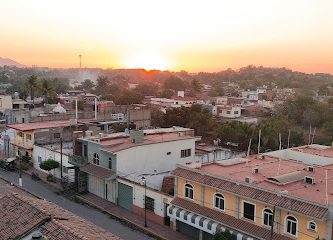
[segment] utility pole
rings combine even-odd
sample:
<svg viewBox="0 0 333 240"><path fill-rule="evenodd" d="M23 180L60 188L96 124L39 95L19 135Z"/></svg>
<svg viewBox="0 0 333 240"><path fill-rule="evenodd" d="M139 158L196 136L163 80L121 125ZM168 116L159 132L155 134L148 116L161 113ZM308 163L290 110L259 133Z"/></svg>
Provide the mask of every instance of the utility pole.
<svg viewBox="0 0 333 240"><path fill-rule="evenodd" d="M63 157L62 152L63 144L63 140L61 136L60 141L60 166L61 180L63 177Z"/></svg>
<svg viewBox="0 0 333 240"><path fill-rule="evenodd" d="M274 234L274 225L275 219L274 221L275 215L275 205L273 208L273 212L272 216L271 225L270 240L273 240Z"/></svg>
<svg viewBox="0 0 333 240"><path fill-rule="evenodd" d="M22 157L20 152L19 157L19 186L22 187Z"/></svg>
<svg viewBox="0 0 333 240"><path fill-rule="evenodd" d="M144 227L147 227L147 220L146 213L147 209L146 204L146 179L143 175L142 179L142 183L144 186Z"/></svg>

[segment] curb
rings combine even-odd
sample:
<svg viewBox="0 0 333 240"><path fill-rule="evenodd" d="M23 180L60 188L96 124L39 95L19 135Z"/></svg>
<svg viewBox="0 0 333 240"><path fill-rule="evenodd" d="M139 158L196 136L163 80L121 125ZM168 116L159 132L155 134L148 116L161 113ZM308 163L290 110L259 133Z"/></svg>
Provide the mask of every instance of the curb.
<svg viewBox="0 0 333 240"><path fill-rule="evenodd" d="M162 236L161 236L155 232L136 223L124 217L118 216L109 212L103 208L97 205L92 202L85 199L81 197L76 195L75 198L76 199L81 202L85 203L90 206L100 210L104 213L105 213L116 219L121 220L119 221L125 222L132 227L132 228L137 229L147 234L160 240L170 240L166 238Z"/></svg>

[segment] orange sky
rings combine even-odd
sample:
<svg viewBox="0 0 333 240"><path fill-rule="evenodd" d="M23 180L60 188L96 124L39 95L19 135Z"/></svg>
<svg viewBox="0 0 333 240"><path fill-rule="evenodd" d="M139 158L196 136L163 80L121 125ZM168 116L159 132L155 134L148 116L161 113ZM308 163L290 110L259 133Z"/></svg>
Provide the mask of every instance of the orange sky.
<svg viewBox="0 0 333 240"><path fill-rule="evenodd" d="M83 54L83 67L108 67L119 68L136 67L178 70L196 71L216 71L228 68L237 68L251 64L267 66L285 67L306 72L333 72L333 0L216 0L170 0L166 1L156 0L124 0L120 1L104 0L85 1L69 0L12 0L0 2L0 57L7 57L29 66L33 65L53 67L78 67L78 54Z"/></svg>

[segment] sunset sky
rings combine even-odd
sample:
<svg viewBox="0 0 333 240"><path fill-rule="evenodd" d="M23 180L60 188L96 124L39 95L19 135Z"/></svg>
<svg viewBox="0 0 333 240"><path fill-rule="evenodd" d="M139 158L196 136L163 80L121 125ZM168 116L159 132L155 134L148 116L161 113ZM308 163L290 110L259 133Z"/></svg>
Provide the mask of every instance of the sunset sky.
<svg viewBox="0 0 333 240"><path fill-rule="evenodd" d="M333 72L333 0L170 0L166 1L154 0L85 0L7 0L0 2L0 57L10 58L28 66L35 65L53 67L78 67L78 55L82 54L82 67L92 67L135 68L185 70L192 72L205 71L216 71L228 68L237 68L251 64L267 66L284 67L307 72Z"/></svg>

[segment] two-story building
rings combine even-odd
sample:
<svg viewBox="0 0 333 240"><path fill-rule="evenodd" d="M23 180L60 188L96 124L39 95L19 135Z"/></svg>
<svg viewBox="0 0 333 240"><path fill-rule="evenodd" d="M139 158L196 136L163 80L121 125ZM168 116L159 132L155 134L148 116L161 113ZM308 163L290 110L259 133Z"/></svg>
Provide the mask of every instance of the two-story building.
<svg viewBox="0 0 333 240"><path fill-rule="evenodd" d="M272 152L265 154L227 160L216 163L188 166L179 166L172 173L175 178L175 198L168 208L168 214L171 219L173 229L189 235L193 239L212 239L213 234L220 231L230 231L236 240L245 239L279 239L283 240L290 239L300 239L304 240L323 239L332 240L333 195L331 183L333 166L333 148L319 145L310 145L301 147Z"/></svg>
<svg viewBox="0 0 333 240"><path fill-rule="evenodd" d="M16 156L26 155L32 157L33 148L35 144L50 144L59 143L61 138L64 142L68 142L72 140L72 132L77 129L81 125L69 120L63 121L49 121L29 123L12 124L6 125L7 128L15 130L15 137L11 140L11 144L15 147Z"/></svg>
<svg viewBox="0 0 333 240"><path fill-rule="evenodd" d="M151 215L152 219L159 219L158 222L163 223L163 218L167 217L165 209L170 199L169 193L163 193L162 189L163 181L178 164L185 164L194 161L195 147L195 143L199 138L194 136L194 130L186 128L175 127L171 128L142 130L144 131L133 130L127 133L101 134L97 136L91 136L91 132L86 132L84 137L82 132L78 132L74 147L75 157L69 162L79 168L76 178L79 191L87 191L130 210L137 212L142 212L142 199L143 187L140 185L144 177L149 195L150 207L155 206L154 214L159 216L158 217ZM160 206L157 207L151 203L155 203ZM168 199L164 203L163 199Z"/></svg>

